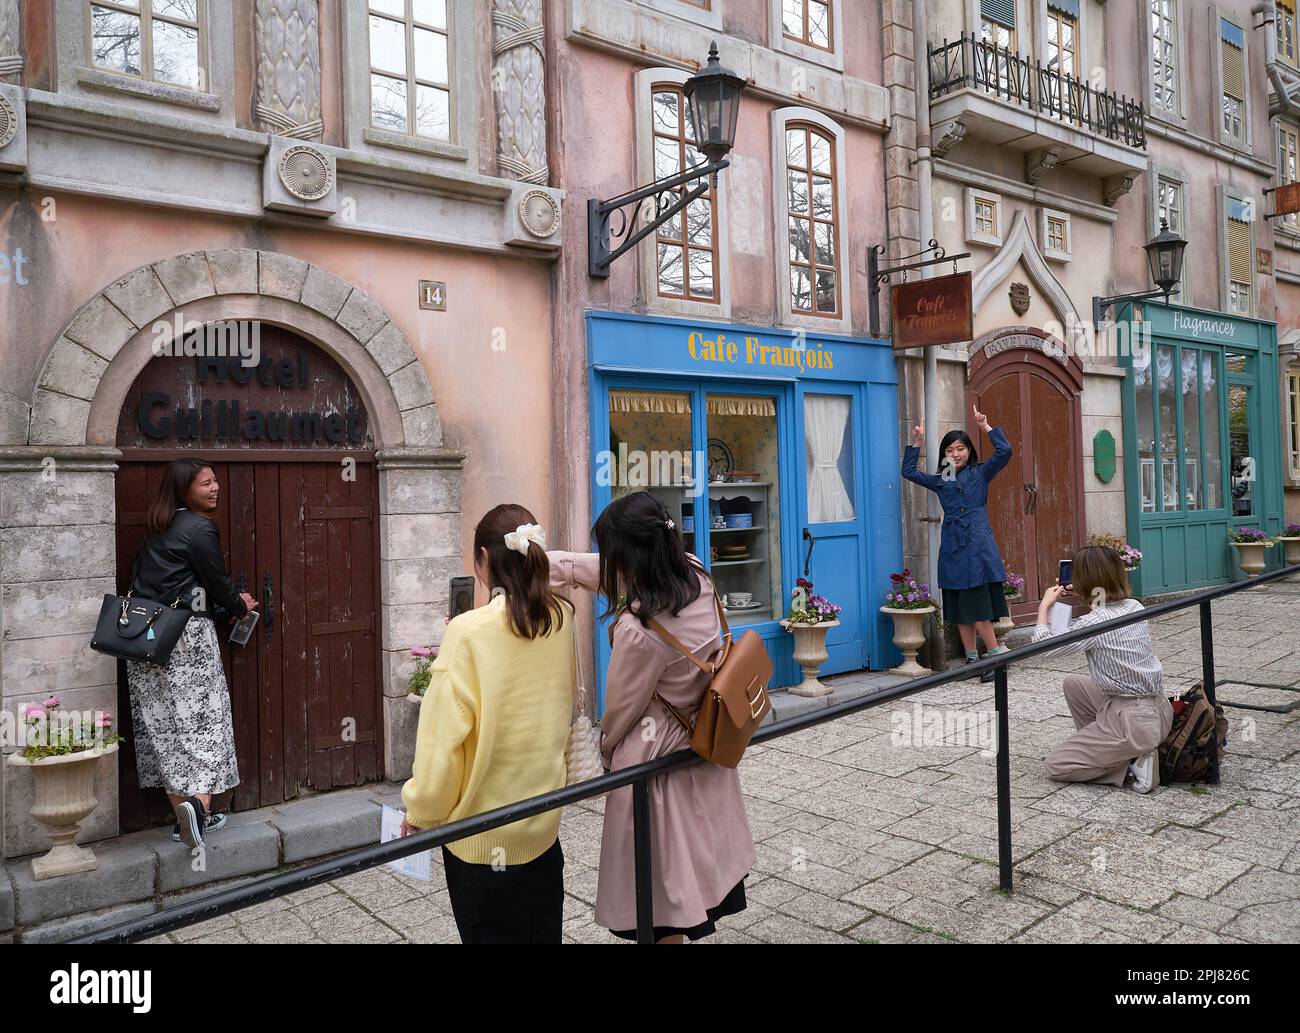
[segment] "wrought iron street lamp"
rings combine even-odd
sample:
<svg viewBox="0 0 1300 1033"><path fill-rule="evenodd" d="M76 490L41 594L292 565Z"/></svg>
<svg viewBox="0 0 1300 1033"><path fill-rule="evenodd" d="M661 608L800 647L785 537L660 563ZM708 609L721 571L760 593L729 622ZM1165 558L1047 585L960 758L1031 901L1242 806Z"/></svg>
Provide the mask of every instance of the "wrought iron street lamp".
<svg viewBox="0 0 1300 1033"><path fill-rule="evenodd" d="M1161 232L1144 246L1147 256L1151 278L1158 288L1153 291L1107 297L1094 296L1092 300L1093 327L1099 327L1107 309L1114 305L1153 298L1162 295L1166 303L1171 295L1178 294L1182 274L1184 254L1187 242L1169 230L1166 219L1161 219Z"/></svg>
<svg viewBox="0 0 1300 1033"><path fill-rule="evenodd" d="M715 182L717 173L730 165L726 157L733 147L744 79L720 65L716 42L711 45L706 66L688 79L683 88L687 116L694 138L694 146L708 161L606 201L588 199L589 276L607 279L613 262L708 191L710 178ZM646 217L642 226L642 201L654 197L653 217ZM697 186L679 193L679 188L700 180ZM611 239L623 241L611 251Z"/></svg>

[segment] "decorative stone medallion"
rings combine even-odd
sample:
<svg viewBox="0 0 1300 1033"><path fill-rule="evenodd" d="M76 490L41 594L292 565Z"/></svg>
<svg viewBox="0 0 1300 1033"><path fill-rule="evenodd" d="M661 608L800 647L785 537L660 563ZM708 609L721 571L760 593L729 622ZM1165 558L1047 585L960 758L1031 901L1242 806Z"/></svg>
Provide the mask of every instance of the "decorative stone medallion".
<svg viewBox="0 0 1300 1033"><path fill-rule="evenodd" d="M0 96L0 149L6 146L16 137L18 130L18 117L14 108L5 97Z"/></svg>
<svg viewBox="0 0 1300 1033"><path fill-rule="evenodd" d="M1028 285L1023 283L1011 283L1009 292L1010 302L1013 311L1019 316L1024 316L1030 307L1030 291Z"/></svg>
<svg viewBox="0 0 1300 1033"><path fill-rule="evenodd" d="M554 234L560 226L560 212L559 205L551 194L541 190L532 190L523 195L519 203L519 213L522 224L529 233L539 238L545 238Z"/></svg>
<svg viewBox="0 0 1300 1033"><path fill-rule="evenodd" d="M295 197L304 201L316 201L329 194L332 184L333 174L329 163L322 153L310 146L298 145L286 149L281 156L279 163L279 177L286 190Z"/></svg>

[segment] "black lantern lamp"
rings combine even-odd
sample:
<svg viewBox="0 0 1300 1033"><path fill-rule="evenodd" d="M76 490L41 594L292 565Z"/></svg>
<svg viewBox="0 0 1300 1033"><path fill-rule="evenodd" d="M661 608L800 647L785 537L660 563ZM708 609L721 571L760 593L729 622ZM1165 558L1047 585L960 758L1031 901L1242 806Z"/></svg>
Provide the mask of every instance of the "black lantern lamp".
<svg viewBox="0 0 1300 1033"><path fill-rule="evenodd" d="M1151 278L1158 290L1107 297L1094 296L1092 302L1094 327L1099 328L1107 309L1114 305L1149 299L1162 296L1167 303L1170 296L1178 293L1182 274L1184 254L1187 242L1169 229L1166 220L1162 218L1160 233L1145 245Z"/></svg>
<svg viewBox="0 0 1300 1033"><path fill-rule="evenodd" d="M697 149L713 163L723 160L734 145L741 96L745 82L741 77L720 65L716 42L710 46L707 65L685 82L683 90Z"/></svg>
<svg viewBox="0 0 1300 1033"><path fill-rule="evenodd" d="M1161 232L1144 246L1147 255L1152 281L1164 292L1166 299L1179 284L1181 280L1184 252L1187 242L1168 229L1167 220L1161 219Z"/></svg>
<svg viewBox="0 0 1300 1033"><path fill-rule="evenodd" d="M710 46L707 64L688 79L683 88L687 117L694 135L694 145L708 160L608 201L588 199L589 276L608 279L611 263L710 190L710 180L730 164L726 157L734 145L740 102L746 80L720 65L716 42ZM618 247L611 250L611 238L622 240ZM642 202L654 197L653 207Z"/></svg>

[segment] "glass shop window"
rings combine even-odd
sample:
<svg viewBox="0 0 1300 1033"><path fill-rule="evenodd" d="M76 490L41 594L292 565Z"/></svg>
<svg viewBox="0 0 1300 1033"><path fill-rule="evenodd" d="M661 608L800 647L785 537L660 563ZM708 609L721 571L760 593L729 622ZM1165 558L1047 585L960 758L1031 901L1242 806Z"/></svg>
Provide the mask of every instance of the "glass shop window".
<svg viewBox="0 0 1300 1033"><path fill-rule="evenodd" d="M738 625L770 620L783 614L780 545L781 510L779 493L778 438L775 400L771 397L709 393L706 397L707 420L708 508L696 518L709 520L710 567L718 592L723 595L729 624Z"/></svg>

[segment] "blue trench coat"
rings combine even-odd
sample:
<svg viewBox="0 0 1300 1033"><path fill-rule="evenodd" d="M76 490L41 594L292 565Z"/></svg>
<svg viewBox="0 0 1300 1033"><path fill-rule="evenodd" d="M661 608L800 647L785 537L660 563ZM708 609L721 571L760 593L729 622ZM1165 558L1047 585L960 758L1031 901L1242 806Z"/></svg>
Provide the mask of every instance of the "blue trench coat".
<svg viewBox="0 0 1300 1033"><path fill-rule="evenodd" d="M1007 574L985 510L989 483L1007 465L1013 454L1009 441L1000 428L992 427L989 433L995 448L993 457L981 463L969 463L951 480L917 469L920 453L918 448L910 446L905 449L901 472L903 477L936 493L944 512L938 567L940 588L951 590L974 588L992 582L1004 582Z"/></svg>

